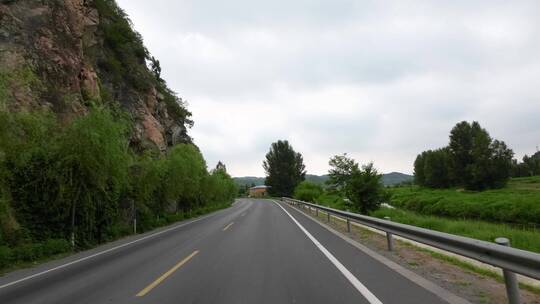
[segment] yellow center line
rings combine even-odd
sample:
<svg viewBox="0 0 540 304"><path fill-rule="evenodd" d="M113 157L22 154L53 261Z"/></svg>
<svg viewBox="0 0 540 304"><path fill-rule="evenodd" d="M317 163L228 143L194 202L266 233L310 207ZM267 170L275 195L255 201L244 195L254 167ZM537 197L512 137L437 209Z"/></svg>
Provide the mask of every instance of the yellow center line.
<svg viewBox="0 0 540 304"><path fill-rule="evenodd" d="M153 282L138 293L136 295L137 297L141 297L145 295L172 274L179 268L187 262L192 258L200 252L196 249L194 252L184 259L178 263L173 267L158 278Z"/></svg>
<svg viewBox="0 0 540 304"><path fill-rule="evenodd" d="M231 223L227 225L227 226L223 228L223 231L226 231L229 227L230 229L230 225L231 227L234 223L235 222L231 222Z"/></svg>

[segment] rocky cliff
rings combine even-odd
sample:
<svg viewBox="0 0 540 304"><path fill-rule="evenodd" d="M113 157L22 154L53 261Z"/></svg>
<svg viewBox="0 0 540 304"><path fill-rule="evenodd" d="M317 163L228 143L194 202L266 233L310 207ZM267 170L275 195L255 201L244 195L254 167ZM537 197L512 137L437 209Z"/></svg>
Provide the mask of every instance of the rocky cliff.
<svg viewBox="0 0 540 304"><path fill-rule="evenodd" d="M27 111L46 109L55 112L62 121L69 121L75 117L86 114L90 106L103 106L126 110L133 122L134 127L131 137L131 144L136 149L156 148L163 151L177 142L191 142L186 130L191 126L190 114L181 99L168 88L160 76L159 61L150 56L143 44L140 35L134 31L128 18L113 0L0 0L0 110L15 111Z"/></svg>

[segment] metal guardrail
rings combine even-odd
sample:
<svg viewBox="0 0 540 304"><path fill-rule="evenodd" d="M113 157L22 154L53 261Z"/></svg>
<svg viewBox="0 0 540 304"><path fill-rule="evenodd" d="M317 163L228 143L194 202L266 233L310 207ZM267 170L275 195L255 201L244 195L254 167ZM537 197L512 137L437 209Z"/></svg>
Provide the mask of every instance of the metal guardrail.
<svg viewBox="0 0 540 304"><path fill-rule="evenodd" d="M503 238L496 239L497 243L493 243L431 230L403 224L377 218L344 211L289 198L283 197L282 200L290 204L308 206L328 213L328 219L330 219L330 214L343 218L347 221L348 230L350 231L350 220L369 227L386 232L388 239L388 246L391 251L393 246L392 234L398 235L404 238L428 245L451 252L489 264L503 269L509 303L519 303L519 292L515 272L531 278L540 279L540 254L509 247L508 240Z"/></svg>

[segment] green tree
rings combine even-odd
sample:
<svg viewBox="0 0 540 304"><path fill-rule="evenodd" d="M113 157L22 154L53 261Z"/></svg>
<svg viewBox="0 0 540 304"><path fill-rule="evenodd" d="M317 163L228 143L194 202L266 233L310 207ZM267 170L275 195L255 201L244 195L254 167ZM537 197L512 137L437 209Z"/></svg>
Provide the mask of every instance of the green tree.
<svg viewBox="0 0 540 304"><path fill-rule="evenodd" d="M450 139L449 146L452 164L450 169L453 183L463 185L466 181L471 179L467 168L473 161L472 152L474 140L473 135L473 127L467 121L463 121L455 125L450 133ZM479 128L479 124L475 121L474 124L475 128Z"/></svg>
<svg viewBox="0 0 540 304"><path fill-rule="evenodd" d="M1 230L5 240L14 245L31 237L42 240L65 232L66 219L70 212L63 212L70 209L58 201L59 191L59 181L56 175L55 165L57 160L55 153L57 149L59 133L55 118L50 113L42 112L27 113L23 112L17 113L0 112L0 191L3 208L0 212Z"/></svg>
<svg viewBox="0 0 540 304"><path fill-rule="evenodd" d="M174 206L175 211L182 210L190 210L201 202L201 193L202 189L201 185L203 180L207 174L206 167L206 163L202 155L197 147L191 144L178 144L169 151L167 159L167 169L164 180L164 187L165 200L168 205Z"/></svg>
<svg viewBox="0 0 540 304"><path fill-rule="evenodd" d="M291 196L296 186L305 179L305 175L306 173L302 155L294 151L294 150L287 140L279 140L271 145L270 151L266 155L266 159L263 163L263 167L266 173L265 185L272 187L269 190L270 194L274 196Z"/></svg>
<svg viewBox="0 0 540 304"><path fill-rule="evenodd" d="M209 202L217 203L221 203L233 200L238 193L238 189L231 176L226 172L226 167L222 162L218 162L215 169L211 171L210 175L207 176L204 183L204 189L205 200Z"/></svg>
<svg viewBox="0 0 540 304"><path fill-rule="evenodd" d="M511 175L523 174L527 169L527 165L522 165L513 160L513 151L502 141L492 139L487 131L477 122L469 123L464 121L459 123L451 130L449 146L433 151L426 151L417 156L414 164L415 182L420 185L436 188L445 188L453 186L462 186L470 190L484 190L490 188L499 188L504 186Z"/></svg>
<svg viewBox="0 0 540 304"><path fill-rule="evenodd" d="M166 171L166 163L159 155L155 155L149 151L145 151L142 155L133 157L135 158L129 169L130 177L129 199L133 201L136 213L135 215L137 219L140 230L144 231L152 228L159 215L165 213L165 207L163 203L162 185Z"/></svg>
<svg viewBox="0 0 540 304"><path fill-rule="evenodd" d="M128 187L128 169L130 158L128 151L127 130L127 122L118 117L114 117L109 110L101 108L95 108L87 115L70 124L60 138L57 154L58 158L57 168L60 182L60 199L68 204L71 210L72 241L76 233L80 244L84 246L84 241L93 244L105 240L107 229L118 215L118 201L121 195Z"/></svg>
<svg viewBox="0 0 540 304"><path fill-rule="evenodd" d="M416 156L416 158L414 164L414 182L418 185L424 186L426 184L425 171L424 172L426 158L427 150Z"/></svg>
<svg viewBox="0 0 540 304"><path fill-rule="evenodd" d="M424 183L423 185L434 188L446 188L451 185L451 181L449 173L450 163L450 158L448 148L441 148L443 149L431 150L427 151L423 153L424 165L423 171L424 177Z"/></svg>
<svg viewBox="0 0 540 304"><path fill-rule="evenodd" d="M346 153L345 154L332 157L329 161L330 170L329 171L329 178L326 182L330 189L339 191L343 189L353 173L354 172L359 170L359 166L354 159L348 157Z"/></svg>
<svg viewBox="0 0 540 304"><path fill-rule="evenodd" d="M345 192L347 197L361 213L368 214L370 211L378 209L381 203L388 200L388 195L384 188L381 181L382 176L374 167L372 162L363 166L361 170L354 170L349 181L346 183Z"/></svg>
<svg viewBox="0 0 540 304"><path fill-rule="evenodd" d="M366 214L370 211L377 209L381 203L388 200L388 195L381 181L382 176L374 167L372 162L359 168L358 164L354 159L347 157L345 154L332 157L329 163L331 168L329 171L330 185L339 192L343 193L352 203L353 207L362 213Z"/></svg>
<svg viewBox="0 0 540 304"><path fill-rule="evenodd" d="M295 189L294 194L294 198L295 198L299 200L310 202L315 202L315 201L319 196L323 194L323 190L321 186L312 182L306 181L302 181Z"/></svg>
<svg viewBox="0 0 540 304"><path fill-rule="evenodd" d="M507 147L507 145L503 141L495 140L491 143L490 148L492 155L490 161L491 167L490 174L490 182L486 185L491 188L501 188L505 186L508 180L511 175L513 155L514 155L513 151Z"/></svg>
<svg viewBox="0 0 540 304"><path fill-rule="evenodd" d="M517 160L513 160L512 163L511 175L514 177L522 177L529 176L540 175L540 152L536 152L536 153L530 156L526 155L522 158L522 162L518 163Z"/></svg>

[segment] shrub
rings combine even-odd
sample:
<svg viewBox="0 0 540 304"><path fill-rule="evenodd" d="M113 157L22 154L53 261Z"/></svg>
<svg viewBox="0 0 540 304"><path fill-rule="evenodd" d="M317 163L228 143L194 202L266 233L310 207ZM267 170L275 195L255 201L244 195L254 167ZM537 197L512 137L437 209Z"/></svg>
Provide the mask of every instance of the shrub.
<svg viewBox="0 0 540 304"><path fill-rule="evenodd" d="M63 239L49 239L42 244L42 256L48 256L67 252L71 251L72 247L70 243L67 240Z"/></svg>
<svg viewBox="0 0 540 304"><path fill-rule="evenodd" d="M3 268L8 266L12 263L13 257L12 251L9 247L5 246L0 246L0 268Z"/></svg>
<svg viewBox="0 0 540 304"><path fill-rule="evenodd" d="M321 186L317 184L307 181L303 181L295 188L294 193L294 198L298 199L299 200L310 202L315 202L316 198L317 198L323 194L323 190Z"/></svg>

